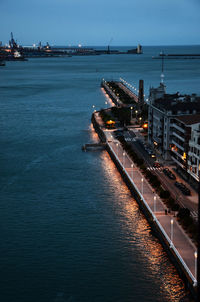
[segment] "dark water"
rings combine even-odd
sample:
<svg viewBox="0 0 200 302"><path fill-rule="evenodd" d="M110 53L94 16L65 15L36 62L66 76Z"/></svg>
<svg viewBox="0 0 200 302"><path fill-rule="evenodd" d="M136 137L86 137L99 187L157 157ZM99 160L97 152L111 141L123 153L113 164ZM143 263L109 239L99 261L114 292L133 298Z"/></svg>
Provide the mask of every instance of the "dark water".
<svg viewBox="0 0 200 302"><path fill-rule="evenodd" d="M159 53L163 48L146 48L143 56L128 55L39 59L31 59L27 62L8 62L6 67L0 69L0 106L1 110L0 123L0 221L1 225L0 270L1 274L0 291L0 302L58 302L67 301L90 302L107 301L111 302L146 301L178 301L185 293L184 286L156 238L152 236L149 227L106 152L82 153L80 146L96 138L90 127L90 120L93 104L98 108L103 107L105 100L99 86L102 77L108 79L122 77L135 85L141 78L145 79L146 92L150 85L158 86L160 73L160 60L152 60L151 56ZM166 82L169 92L200 93L200 60L167 60L166 65ZM191 48L191 52L198 50Z"/></svg>

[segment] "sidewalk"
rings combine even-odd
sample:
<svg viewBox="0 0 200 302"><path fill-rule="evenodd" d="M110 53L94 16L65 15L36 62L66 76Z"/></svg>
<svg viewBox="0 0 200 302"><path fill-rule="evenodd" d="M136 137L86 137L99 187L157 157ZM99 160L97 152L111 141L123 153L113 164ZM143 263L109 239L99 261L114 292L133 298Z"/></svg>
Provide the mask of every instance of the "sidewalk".
<svg viewBox="0 0 200 302"><path fill-rule="evenodd" d="M196 250L195 246L187 235L180 226L175 217L171 215L165 215L165 211L166 207L158 195L154 191L154 190L137 167L132 161L129 157L127 153L123 150L119 142L117 143L113 141L112 132L110 131L104 131L107 138L107 143L118 161L131 181L134 185L151 212L154 219L160 229L168 242L169 245L177 256L179 260L185 269L195 285L196 285L196 263L194 254Z"/></svg>

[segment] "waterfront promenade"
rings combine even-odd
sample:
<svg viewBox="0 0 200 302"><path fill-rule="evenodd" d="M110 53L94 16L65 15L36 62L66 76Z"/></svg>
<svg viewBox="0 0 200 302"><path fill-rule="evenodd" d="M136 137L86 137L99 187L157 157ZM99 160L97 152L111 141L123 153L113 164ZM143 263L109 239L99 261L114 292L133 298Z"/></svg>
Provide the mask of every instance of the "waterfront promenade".
<svg viewBox="0 0 200 302"><path fill-rule="evenodd" d="M103 124L98 112L95 114L95 118L98 123L103 131L106 137L106 142L114 157L125 173L137 192L138 196L139 196L150 214L155 224L159 229L165 239L166 243L171 250L172 253L179 262L192 284L196 287L197 264L197 260L195 257L196 247L188 236L179 224L176 217L172 214L166 212L167 208L155 191L151 186L139 169L129 157L125 150L122 147L119 141L114 138L112 134L113 130L108 130L104 128Z"/></svg>

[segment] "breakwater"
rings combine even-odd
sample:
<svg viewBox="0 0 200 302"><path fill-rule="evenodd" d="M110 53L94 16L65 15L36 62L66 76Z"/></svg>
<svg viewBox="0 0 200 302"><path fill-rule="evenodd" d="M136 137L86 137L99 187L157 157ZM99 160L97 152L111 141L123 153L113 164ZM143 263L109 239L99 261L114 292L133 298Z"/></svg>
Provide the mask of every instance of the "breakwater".
<svg viewBox="0 0 200 302"><path fill-rule="evenodd" d="M108 138L107 133L109 132L103 130L102 127L97 120L96 116L98 113L92 114L92 121L95 130L99 136L100 140L102 136L105 142L106 140L106 149L121 175L124 181L128 187L131 193L136 200L140 208L144 214L152 229L154 234L158 238L164 249L173 263L177 270L179 274L192 294L195 299L196 297L196 273L193 264L188 266L188 259L183 257L180 252L176 247L173 241L173 237L172 232L173 223L177 223L176 227L180 228L177 222L171 219L171 216L166 214L165 208L162 204L162 201L160 201L160 205L156 207L159 208L159 211L155 213L155 203L150 202L146 200L145 194L143 194L143 185L144 177L141 173L139 169L133 164L131 164L131 169L127 168L127 164L125 158L125 154L124 149L120 160L119 151L119 145L118 143L116 151L113 145ZM133 176L133 170L137 171L137 173L142 181L142 191L140 187L139 189L137 178L135 179ZM171 234L163 221L167 220L172 222L171 227Z"/></svg>

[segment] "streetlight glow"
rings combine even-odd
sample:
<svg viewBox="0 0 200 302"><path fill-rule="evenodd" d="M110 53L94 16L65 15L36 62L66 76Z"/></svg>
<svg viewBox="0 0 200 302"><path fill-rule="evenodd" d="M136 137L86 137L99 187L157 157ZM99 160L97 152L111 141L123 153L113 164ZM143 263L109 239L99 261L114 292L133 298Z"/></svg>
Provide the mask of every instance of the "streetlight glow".
<svg viewBox="0 0 200 302"><path fill-rule="evenodd" d="M171 220L171 240L170 247L172 247L173 243L173 222L174 222L172 218Z"/></svg>
<svg viewBox="0 0 200 302"><path fill-rule="evenodd" d="M117 148L117 156L119 156L119 152L118 148L119 144L118 143L116 144Z"/></svg>
<svg viewBox="0 0 200 302"><path fill-rule="evenodd" d="M141 182L142 185L141 190L143 196L143 183L144 179L142 177Z"/></svg>
<svg viewBox="0 0 200 302"><path fill-rule="evenodd" d="M154 214L156 211L156 196L154 196Z"/></svg>
<svg viewBox="0 0 200 302"><path fill-rule="evenodd" d="M133 169L134 165L132 164L131 163L132 173L132 180L133 178Z"/></svg>
<svg viewBox="0 0 200 302"><path fill-rule="evenodd" d="M197 281L197 261L198 255L197 251L194 252L195 262L195 278ZM195 284L196 286L196 281Z"/></svg>
<svg viewBox="0 0 200 302"><path fill-rule="evenodd" d="M131 111L131 121L132 119L132 113L133 107L130 107Z"/></svg>

